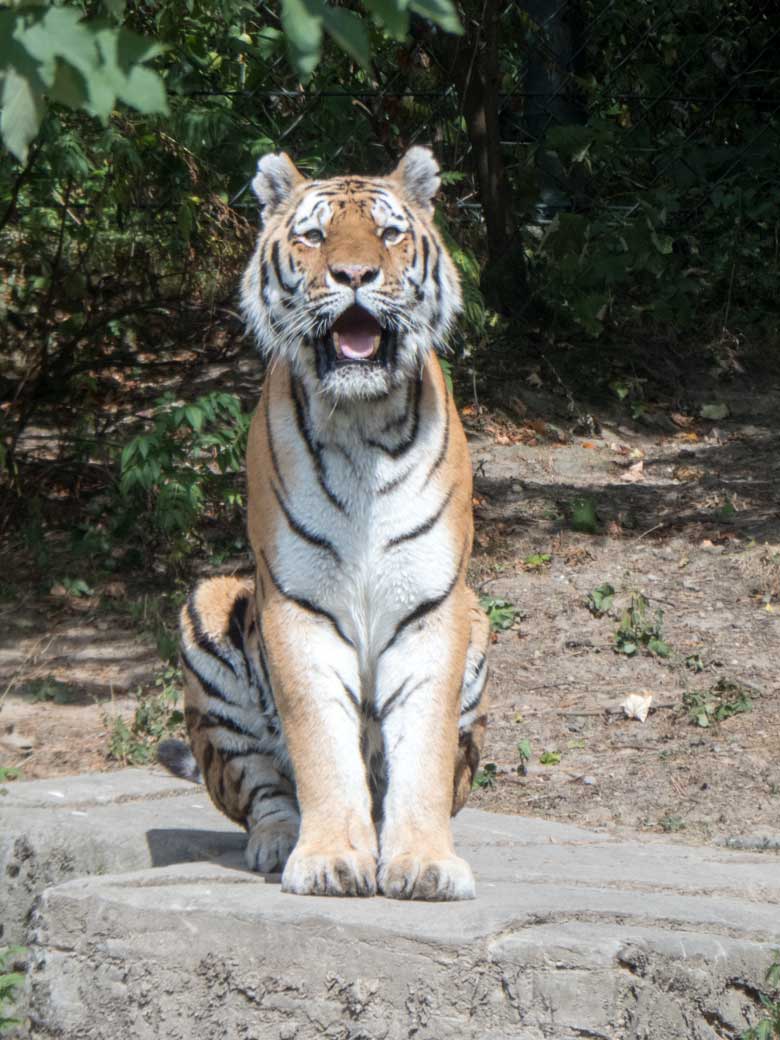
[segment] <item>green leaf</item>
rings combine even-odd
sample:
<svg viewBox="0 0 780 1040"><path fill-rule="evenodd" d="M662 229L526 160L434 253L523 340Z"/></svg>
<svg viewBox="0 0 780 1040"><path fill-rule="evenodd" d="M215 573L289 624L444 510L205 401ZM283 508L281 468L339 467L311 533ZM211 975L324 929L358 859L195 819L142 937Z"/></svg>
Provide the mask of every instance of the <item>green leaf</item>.
<svg viewBox="0 0 780 1040"><path fill-rule="evenodd" d="M671 650L668 644L662 640L654 637L649 639L647 646L650 651L657 656L664 658L668 658L670 656Z"/></svg>
<svg viewBox="0 0 780 1040"><path fill-rule="evenodd" d="M327 5L324 9L324 26L336 43L354 60L365 69L370 69L370 46L367 32L363 23L357 14L342 8L332 8Z"/></svg>
<svg viewBox="0 0 780 1040"><path fill-rule="evenodd" d="M700 412L701 417L710 420L722 420L729 416L730 412L728 404L724 403L714 403L701 405Z"/></svg>
<svg viewBox="0 0 780 1040"><path fill-rule="evenodd" d="M322 36L325 4L320 0L281 0L281 23L286 36L291 64L304 81L308 80L319 62L322 44Z"/></svg>
<svg viewBox="0 0 780 1040"><path fill-rule="evenodd" d="M365 7L373 13L384 26L391 37L398 40L404 39L408 32L409 24L409 15L406 4L397 0L365 0Z"/></svg>
<svg viewBox="0 0 780 1040"><path fill-rule="evenodd" d="M532 756L532 751L530 741L524 738L518 742L517 749L521 758L529 761Z"/></svg>
<svg viewBox="0 0 780 1040"><path fill-rule="evenodd" d="M429 19L446 31L459 35L463 35L463 28L454 5L448 0L413 0L409 5L409 9Z"/></svg>
<svg viewBox="0 0 780 1040"><path fill-rule="evenodd" d="M573 530L585 533L595 534L597 529L597 519L594 503L589 499L582 499L573 501L571 511L571 526Z"/></svg>
<svg viewBox="0 0 780 1040"><path fill-rule="evenodd" d="M546 751L540 756L539 760L542 765L556 765L560 763L561 757L561 752Z"/></svg>
<svg viewBox="0 0 780 1040"><path fill-rule="evenodd" d="M4 75L2 98L0 102L0 129L4 144L20 162L26 162L30 145L36 136L45 113L45 106L42 95L36 88L35 79L21 75L15 68L8 68Z"/></svg>

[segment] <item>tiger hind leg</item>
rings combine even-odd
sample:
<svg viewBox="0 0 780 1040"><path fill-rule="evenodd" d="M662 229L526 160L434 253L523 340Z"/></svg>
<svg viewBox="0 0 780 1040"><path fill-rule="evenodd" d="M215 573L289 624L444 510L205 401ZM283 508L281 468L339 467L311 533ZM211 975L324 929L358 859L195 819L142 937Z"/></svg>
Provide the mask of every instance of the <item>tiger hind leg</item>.
<svg viewBox="0 0 780 1040"><path fill-rule="evenodd" d="M298 837L300 818L291 766L269 678L265 649L257 618L254 581L231 577L216 577L198 583L181 613L181 657L185 686L185 716L192 752L215 807L248 831L246 858L249 869L261 872L281 871Z"/></svg>
<svg viewBox="0 0 780 1040"><path fill-rule="evenodd" d="M480 606L476 594L470 592L470 637L462 683L457 756L455 764L454 785L452 812L453 817L464 806L472 787L479 763L486 729L488 700L486 690L488 674L486 654L490 633L489 620Z"/></svg>

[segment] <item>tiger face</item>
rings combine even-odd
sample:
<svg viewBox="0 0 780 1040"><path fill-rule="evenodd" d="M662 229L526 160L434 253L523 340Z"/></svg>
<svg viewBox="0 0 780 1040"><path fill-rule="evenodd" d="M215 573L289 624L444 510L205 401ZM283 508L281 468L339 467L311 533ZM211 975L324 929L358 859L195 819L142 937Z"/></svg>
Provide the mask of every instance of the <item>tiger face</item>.
<svg viewBox="0 0 780 1040"><path fill-rule="evenodd" d="M242 282L242 306L262 350L268 357L289 360L298 375L334 401L381 398L402 382L418 374L429 351L445 349L449 329L462 304L456 270L433 223L433 199L440 182L438 166L427 148L413 147L388 177L339 177L328 180L305 179L285 153L262 157L252 186L262 206L262 225L257 247Z"/></svg>

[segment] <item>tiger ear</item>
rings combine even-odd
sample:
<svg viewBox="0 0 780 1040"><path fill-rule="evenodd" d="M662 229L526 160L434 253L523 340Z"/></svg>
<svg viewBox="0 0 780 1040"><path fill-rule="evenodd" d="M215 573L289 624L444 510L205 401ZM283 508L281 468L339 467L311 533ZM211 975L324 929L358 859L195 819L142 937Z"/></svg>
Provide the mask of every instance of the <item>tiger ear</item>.
<svg viewBox="0 0 780 1040"><path fill-rule="evenodd" d="M267 217L286 202L296 187L305 180L303 176L286 153L268 154L259 159L256 174L252 182L252 188L263 209L263 218Z"/></svg>
<svg viewBox="0 0 780 1040"><path fill-rule="evenodd" d="M426 210L433 210L433 201L441 182L439 166L430 149L415 145L407 151L390 177L400 184L402 192L408 201Z"/></svg>

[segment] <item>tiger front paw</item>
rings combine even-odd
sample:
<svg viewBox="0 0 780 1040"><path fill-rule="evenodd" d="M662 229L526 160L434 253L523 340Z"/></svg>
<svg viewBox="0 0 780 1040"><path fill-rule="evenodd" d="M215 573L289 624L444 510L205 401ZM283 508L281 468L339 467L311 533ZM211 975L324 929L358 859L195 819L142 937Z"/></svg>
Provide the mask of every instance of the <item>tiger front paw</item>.
<svg viewBox="0 0 780 1040"><path fill-rule="evenodd" d="M298 839L299 827L298 818L256 825L250 830L245 853L246 862L250 870L261 873L274 873L282 871Z"/></svg>
<svg viewBox="0 0 780 1040"><path fill-rule="evenodd" d="M281 887L283 892L298 894L329 896L372 896L376 894L376 862L373 854L350 849L326 854L295 849L290 857L283 873Z"/></svg>
<svg viewBox="0 0 780 1040"><path fill-rule="evenodd" d="M460 857L430 858L407 855L401 855L392 858L380 866L378 878L380 891L388 898L442 901L473 899L475 895L475 886L472 871L467 862Z"/></svg>

